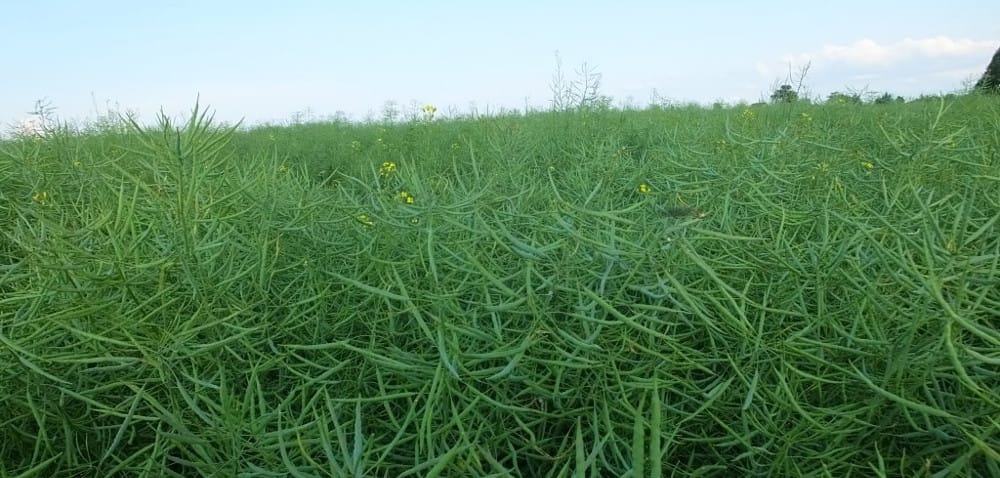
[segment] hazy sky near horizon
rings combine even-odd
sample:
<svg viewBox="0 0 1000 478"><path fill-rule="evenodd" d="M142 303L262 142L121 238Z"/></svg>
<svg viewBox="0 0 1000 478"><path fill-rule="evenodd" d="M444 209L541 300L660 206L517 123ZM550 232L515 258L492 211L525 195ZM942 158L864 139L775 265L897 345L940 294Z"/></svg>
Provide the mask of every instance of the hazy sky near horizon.
<svg viewBox="0 0 1000 478"><path fill-rule="evenodd" d="M148 121L161 109L174 117L189 111L197 98L216 112L216 118L229 122L244 118L249 123L288 121L296 111L308 111L319 117L342 112L354 119L379 118L385 102L395 101L405 110L413 104L433 104L443 113L506 108L547 107L558 50L567 80L584 61L602 75L601 92L618 103L648 104L653 95L678 102L756 101L769 94L775 83L809 63L805 85L810 96L824 97L832 91L885 91L904 96L950 92L981 75L1000 41L1000 0L921 1L755 2L571 1L511 0L489 4L464 1L217 1L176 0L172 2L13 0L0 4L0 28L7 40L0 56L0 123L6 126L23 119L38 99L47 99L61 119L84 120L114 109L135 111Z"/></svg>

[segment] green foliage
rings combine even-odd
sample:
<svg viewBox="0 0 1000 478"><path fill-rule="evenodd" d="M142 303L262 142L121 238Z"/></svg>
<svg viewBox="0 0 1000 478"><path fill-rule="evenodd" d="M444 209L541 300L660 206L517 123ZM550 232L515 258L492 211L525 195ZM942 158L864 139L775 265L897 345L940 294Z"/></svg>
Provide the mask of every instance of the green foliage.
<svg viewBox="0 0 1000 478"><path fill-rule="evenodd" d="M887 92L886 92L881 95L877 96L873 101L874 104L881 104L902 103L906 102L904 98L900 96L893 97L893 95Z"/></svg>
<svg viewBox="0 0 1000 478"><path fill-rule="evenodd" d="M602 76L596 69L584 63L575 71L576 77L571 80L567 79L563 72L561 57L556 51L556 69L551 82L550 87L552 94L551 106L553 111L561 111L595 109L606 109L610 106L611 98L600 93L600 88Z"/></svg>
<svg viewBox="0 0 1000 478"><path fill-rule="evenodd" d="M856 104L860 104L863 102L860 94L854 93L833 92L828 95L826 102L828 104L835 105Z"/></svg>
<svg viewBox="0 0 1000 478"><path fill-rule="evenodd" d="M977 82L975 85L975 90L986 93L1000 93L1000 49L998 49L992 58L981 78Z"/></svg>
<svg viewBox="0 0 1000 478"><path fill-rule="evenodd" d="M306 123L286 128L220 129L197 110L184 125L128 126L82 135L67 130L0 143L0 403L0 476L998 476L1000 389L1000 222L997 100L971 97L873 108L788 105L705 109L686 107L623 112L602 108L454 120L361 125Z"/></svg>
<svg viewBox="0 0 1000 478"><path fill-rule="evenodd" d="M783 84L773 92L770 98L772 103L791 103L797 101L799 97L797 91L796 92L790 84Z"/></svg>

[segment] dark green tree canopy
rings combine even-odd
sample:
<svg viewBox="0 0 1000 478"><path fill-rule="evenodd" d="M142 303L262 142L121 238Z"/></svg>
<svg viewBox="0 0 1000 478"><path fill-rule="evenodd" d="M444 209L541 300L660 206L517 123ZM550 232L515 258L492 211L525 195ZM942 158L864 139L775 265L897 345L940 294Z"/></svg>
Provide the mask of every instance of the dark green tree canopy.
<svg viewBox="0 0 1000 478"><path fill-rule="evenodd" d="M798 98L798 93L793 89L791 85L783 84L780 88L774 91L771 96L771 101L776 103L783 102L795 102Z"/></svg>
<svg viewBox="0 0 1000 478"><path fill-rule="evenodd" d="M1000 93L1000 48L994 55L981 79L976 83L975 88L981 91L995 93Z"/></svg>

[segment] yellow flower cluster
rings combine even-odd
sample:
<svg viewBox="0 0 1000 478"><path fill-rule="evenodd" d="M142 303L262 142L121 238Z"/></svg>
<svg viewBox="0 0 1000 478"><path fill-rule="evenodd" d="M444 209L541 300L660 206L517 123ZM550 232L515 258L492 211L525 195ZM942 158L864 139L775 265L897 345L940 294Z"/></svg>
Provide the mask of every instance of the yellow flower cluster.
<svg viewBox="0 0 1000 478"><path fill-rule="evenodd" d="M651 188L648 184L644 183L641 183L638 187L638 191L643 194L647 194L647 193L651 192Z"/></svg>
<svg viewBox="0 0 1000 478"><path fill-rule="evenodd" d="M383 162L379 169L379 175L384 178L391 176L397 169L397 165L393 162Z"/></svg>
<svg viewBox="0 0 1000 478"><path fill-rule="evenodd" d="M413 195L406 191L401 191L399 194L399 198L403 203L408 204L414 204L415 200L415 198Z"/></svg>
<svg viewBox="0 0 1000 478"><path fill-rule="evenodd" d="M436 112L437 108L429 104L424 106L422 110L425 120L429 121L433 120Z"/></svg>
<svg viewBox="0 0 1000 478"><path fill-rule="evenodd" d="M37 203L43 205L47 205L49 201L49 195L45 190L40 192L35 192L32 196L32 200Z"/></svg>

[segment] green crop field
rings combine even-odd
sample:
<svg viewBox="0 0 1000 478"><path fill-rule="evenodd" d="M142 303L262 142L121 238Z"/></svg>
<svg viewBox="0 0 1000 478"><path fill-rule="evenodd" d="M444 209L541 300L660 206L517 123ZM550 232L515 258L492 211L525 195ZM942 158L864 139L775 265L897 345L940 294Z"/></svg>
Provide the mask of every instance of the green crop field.
<svg viewBox="0 0 1000 478"><path fill-rule="evenodd" d="M187 122L144 126L120 119L83 132L61 127L43 137L7 139L0 148L0 476L581 477L758 476L893 477L1000 476L1000 99L975 95L881 105L791 103L709 109L677 107L627 111L606 108L459 118L356 124L332 122L245 129L219 127L197 109Z"/></svg>

